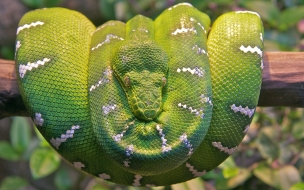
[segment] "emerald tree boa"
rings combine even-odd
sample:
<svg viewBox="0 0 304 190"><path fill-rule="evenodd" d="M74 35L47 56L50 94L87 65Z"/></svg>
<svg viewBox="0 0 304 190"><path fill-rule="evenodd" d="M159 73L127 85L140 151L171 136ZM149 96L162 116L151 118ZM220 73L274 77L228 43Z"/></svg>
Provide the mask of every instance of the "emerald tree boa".
<svg viewBox="0 0 304 190"><path fill-rule="evenodd" d="M110 21L97 28L85 17L77 12L61 8L42 9L29 12L21 20L17 31L16 50L16 68L22 97L33 120L40 132L55 150L77 168L90 174L115 183L138 186L156 186L178 183L200 176L213 169L231 155L247 132L257 105L261 84L262 69L263 27L259 16L256 12L244 11L230 12L219 17L211 27L209 17L185 2L169 8L153 21L149 18L139 15L125 23L118 21Z"/></svg>

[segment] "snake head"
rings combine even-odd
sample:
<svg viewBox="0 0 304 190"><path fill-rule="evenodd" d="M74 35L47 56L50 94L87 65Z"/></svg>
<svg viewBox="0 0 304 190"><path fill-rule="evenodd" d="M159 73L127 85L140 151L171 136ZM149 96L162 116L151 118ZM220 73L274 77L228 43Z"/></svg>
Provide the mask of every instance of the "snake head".
<svg viewBox="0 0 304 190"><path fill-rule="evenodd" d="M162 98L163 88L166 84L168 67L168 59L164 50L154 42L135 43L130 40L119 46L115 54L113 68L115 75L120 82L121 86L124 90L129 103L129 105L133 113L137 118L150 121L156 118L162 111Z"/></svg>

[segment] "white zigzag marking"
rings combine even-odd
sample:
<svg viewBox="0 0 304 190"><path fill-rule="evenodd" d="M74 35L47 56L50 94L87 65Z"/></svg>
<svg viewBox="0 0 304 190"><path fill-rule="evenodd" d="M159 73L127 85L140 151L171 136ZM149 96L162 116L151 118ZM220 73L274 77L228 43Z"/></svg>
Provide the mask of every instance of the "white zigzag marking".
<svg viewBox="0 0 304 190"><path fill-rule="evenodd" d="M249 109L247 105L244 109L240 104L240 106L236 107L238 106L234 106L236 105L234 104L230 106L232 110L236 113L239 112L249 117L250 119L254 113L255 109Z"/></svg>
<svg viewBox="0 0 304 190"><path fill-rule="evenodd" d="M142 179L142 176L137 174L135 176L134 183L131 185L136 186L140 186L141 184L140 183L140 179Z"/></svg>
<svg viewBox="0 0 304 190"><path fill-rule="evenodd" d="M113 39L124 40L124 39L118 36L117 36L110 34L108 35L107 35L105 40L102 42L98 44L90 50L92 50L92 51L100 47L106 43L110 43L110 40Z"/></svg>
<svg viewBox="0 0 304 190"><path fill-rule="evenodd" d="M189 3L180 3L172 7L168 8L168 10L172 10L172 9L177 7L180 6L185 5L183 6L187 6L194 7Z"/></svg>
<svg viewBox="0 0 304 190"><path fill-rule="evenodd" d="M129 126L133 125L135 120L131 122L127 124L126 124L124 128L126 129L124 130L120 133L112 136L113 140L116 142L120 142L122 137L123 137L127 130L128 130Z"/></svg>
<svg viewBox="0 0 304 190"><path fill-rule="evenodd" d="M159 133L160 137L161 135L162 145L162 153L163 153L167 152L171 150L171 146L170 146L166 143L167 139L165 137L165 133L164 135L162 131L163 129L158 125L156 125L156 128Z"/></svg>
<svg viewBox="0 0 304 190"><path fill-rule="evenodd" d="M183 135L181 135L179 139L184 143L185 147L189 149L189 151L187 155L192 155L193 153L192 143L191 145L190 142L187 138L187 136L185 132Z"/></svg>
<svg viewBox="0 0 304 190"><path fill-rule="evenodd" d="M180 33L185 33L192 32L196 34L197 34L197 32L194 27L190 28L186 28L182 27L183 28L177 29L173 32L172 31L172 35L176 35Z"/></svg>
<svg viewBox="0 0 304 190"><path fill-rule="evenodd" d="M148 33L149 31L147 29L141 28L137 28L139 29L133 29L132 32L135 32L136 30L141 31Z"/></svg>
<svg viewBox="0 0 304 190"><path fill-rule="evenodd" d="M205 170L201 172L198 172L195 168L194 170L194 166L190 165L187 161L186 163L186 167L188 167L190 172L195 176L193 177L198 177L203 175L206 174L206 170Z"/></svg>
<svg viewBox="0 0 304 190"><path fill-rule="evenodd" d="M257 53L261 58L263 53L261 49L256 46L253 48L250 46L248 46L246 47L242 45L239 49L244 52L247 53L247 52L256 53Z"/></svg>
<svg viewBox="0 0 304 190"><path fill-rule="evenodd" d="M206 96L203 94L201 94L200 99L201 97L201 102L204 103L209 103L212 107L213 105L212 101L210 97Z"/></svg>
<svg viewBox="0 0 304 190"><path fill-rule="evenodd" d="M203 25L200 23L196 21L197 20L191 17L190 20L190 21L194 22L195 20L197 23L196 24L201 27L205 34L207 33L207 32Z"/></svg>
<svg viewBox="0 0 304 190"><path fill-rule="evenodd" d="M182 108L187 109L192 113L193 113L197 116L201 116L199 117L204 118L203 108L199 109L193 109L192 107L188 107L188 109L186 104L183 105L181 102L180 104L179 102L178 107Z"/></svg>
<svg viewBox="0 0 304 190"><path fill-rule="evenodd" d="M134 147L133 144L129 144L131 145L127 145L129 146L127 147L125 152L127 157L129 158L126 158L123 162L123 163L125 167L129 167L129 163L131 163L130 160L132 159L131 155L132 155L134 151Z"/></svg>
<svg viewBox="0 0 304 190"><path fill-rule="evenodd" d="M189 68L191 67L185 68L183 67L182 69L178 68L177 71L179 74L181 71L186 72L190 72L193 76L194 74L196 75L200 77L201 77L203 76L205 71L201 69L203 68L199 67L201 68L196 67L193 69Z"/></svg>
<svg viewBox="0 0 304 190"><path fill-rule="evenodd" d="M102 25L97 28L96 29L94 32L95 33L101 29L107 26L115 26L115 23L109 22L111 23L107 23Z"/></svg>
<svg viewBox="0 0 304 190"><path fill-rule="evenodd" d="M36 62L32 63L28 62L27 65L22 65L24 64L19 65L19 74L21 78L23 78L27 71L31 71L33 67L34 68L38 68L38 66L43 65L51 60L52 59L46 58L42 59L44 60L39 60Z"/></svg>
<svg viewBox="0 0 304 190"><path fill-rule="evenodd" d="M262 60L261 58L261 66L260 66L262 70L264 67L263 58ZM260 38L263 43L263 35L264 34L260 33Z"/></svg>
<svg viewBox="0 0 304 190"><path fill-rule="evenodd" d="M42 126L44 121L43 117L42 119L42 114L38 113L35 113L35 117L34 122L37 126Z"/></svg>
<svg viewBox="0 0 304 190"><path fill-rule="evenodd" d="M110 175L109 175L105 173L101 173L103 174L99 174L99 177L102 179L106 180L107 179L111 179Z"/></svg>
<svg viewBox="0 0 304 190"><path fill-rule="evenodd" d="M132 155L134 151L134 147L132 143L131 145L129 145L126 149L126 156L131 156L131 153Z"/></svg>
<svg viewBox="0 0 304 190"><path fill-rule="evenodd" d="M196 53L200 55L201 54L206 54L208 57L208 53L202 48L200 48L196 45L195 44L192 48L192 50L196 50Z"/></svg>
<svg viewBox="0 0 304 190"><path fill-rule="evenodd" d="M76 132L74 131L80 128L80 126L78 125L74 126L72 126L70 130L67 130L65 134L61 134L61 137L59 138L55 138L57 139L52 138L50 141L53 146L57 148L55 149L59 149L59 145L60 146L62 142L67 142L65 141L69 138L73 138L73 134Z"/></svg>
<svg viewBox="0 0 304 190"><path fill-rule="evenodd" d="M79 169L82 169L80 168L85 167L85 165L80 162L75 162L73 163L74 167L75 167Z"/></svg>
<svg viewBox="0 0 304 190"><path fill-rule="evenodd" d="M16 55L18 51L18 50L21 46L21 42L19 41L16 42L15 53L15 55L14 55L16 59Z"/></svg>
<svg viewBox="0 0 304 190"><path fill-rule="evenodd" d="M129 167L129 163L132 163L128 160L130 159L127 159L123 161L123 163L125 167Z"/></svg>
<svg viewBox="0 0 304 190"><path fill-rule="evenodd" d="M250 125L248 125L244 128L246 129L242 132L245 134L247 133L250 127Z"/></svg>
<svg viewBox="0 0 304 190"><path fill-rule="evenodd" d="M116 104L110 105L112 104L107 104L109 105L102 106L103 113L106 115L113 111L114 111L114 109L118 106Z"/></svg>
<svg viewBox="0 0 304 190"><path fill-rule="evenodd" d="M21 46L21 41L17 41L16 44L16 49L15 47L17 53L18 50Z"/></svg>
<svg viewBox="0 0 304 190"><path fill-rule="evenodd" d="M260 19L260 15L256 12L250 11L237 11L234 13L239 14L246 14L247 13L257 15Z"/></svg>
<svg viewBox="0 0 304 190"><path fill-rule="evenodd" d="M101 78L96 84L91 86L90 89L90 91L93 91L94 90L101 85L105 83L108 83L110 81L109 77L112 76L113 71L109 68L107 68L103 73L102 77Z"/></svg>
<svg viewBox="0 0 304 190"><path fill-rule="evenodd" d="M227 147L223 147L221 144L221 142L212 142L212 145L217 148L221 151L222 151L229 154L230 156L237 148L237 146L233 148L230 148L230 149Z"/></svg>
<svg viewBox="0 0 304 190"><path fill-rule="evenodd" d="M34 27L39 25L43 25L44 23L45 22L38 21L37 22L33 22L29 24L26 24L22 26L18 27L17 32L18 35L21 30L22 32L22 30L27 28L27 29L31 27Z"/></svg>

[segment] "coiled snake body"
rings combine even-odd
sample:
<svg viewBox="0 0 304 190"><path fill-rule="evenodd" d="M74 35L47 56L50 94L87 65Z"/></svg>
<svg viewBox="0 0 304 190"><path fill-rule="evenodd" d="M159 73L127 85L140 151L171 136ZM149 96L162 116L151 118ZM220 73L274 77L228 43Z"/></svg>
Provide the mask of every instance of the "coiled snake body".
<svg viewBox="0 0 304 190"><path fill-rule="evenodd" d="M155 21L140 15L133 18L125 24L118 21L110 21L97 28L80 13L62 8L39 9L28 13L21 20L17 31L16 52L16 65L21 93L34 122L47 141L66 159L79 169L103 179L117 183L138 186L152 186L165 185L182 182L200 176L214 168L226 159L236 148L248 129L257 104L261 82L263 38L263 27L258 14L247 11L232 12L223 15L214 23L210 32L210 20L208 16L198 11L189 4L183 3L165 10Z"/></svg>

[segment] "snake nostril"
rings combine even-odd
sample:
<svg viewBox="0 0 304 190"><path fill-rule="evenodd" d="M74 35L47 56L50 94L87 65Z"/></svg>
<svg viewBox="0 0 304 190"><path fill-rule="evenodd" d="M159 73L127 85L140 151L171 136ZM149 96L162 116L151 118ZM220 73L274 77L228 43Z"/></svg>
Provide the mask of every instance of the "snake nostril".
<svg viewBox="0 0 304 190"><path fill-rule="evenodd" d="M146 101L146 105L148 105L148 106L152 104L152 102L148 100Z"/></svg>

